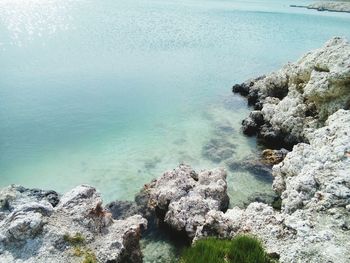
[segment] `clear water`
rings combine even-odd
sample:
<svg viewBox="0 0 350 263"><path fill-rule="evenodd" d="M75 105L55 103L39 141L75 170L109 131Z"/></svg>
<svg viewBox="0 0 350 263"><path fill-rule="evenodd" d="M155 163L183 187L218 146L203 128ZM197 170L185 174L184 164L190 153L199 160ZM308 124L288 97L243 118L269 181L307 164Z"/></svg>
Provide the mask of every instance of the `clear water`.
<svg viewBox="0 0 350 263"><path fill-rule="evenodd" d="M82 183L92 184L100 190L106 200L119 199L131 199L143 184L158 176L165 170L174 168L180 162L186 162L199 169L226 165L205 159L201 153L203 145L213 137L217 138L217 127L232 126L236 130L224 138L237 146L234 158L243 159L256 152L255 140L246 138L239 133L240 120L248 114L244 99L230 93L231 85L249 78L276 69L288 61L293 61L306 51L320 46L330 37L338 35L350 38L350 14L326 13L289 7L289 4L302 4L308 1L258 0L254 1L202 0L159 1L149 0L0 0L0 186L16 183L31 187L52 188L62 192ZM248 173L231 171L228 178L232 204L238 203L254 192L269 192L271 186Z"/></svg>
<svg viewBox="0 0 350 263"><path fill-rule="evenodd" d="M253 1L203 0L156 1L152 0L0 0L0 186L16 183L31 187L49 188L63 192L81 183L93 184L101 191L105 200L131 199L143 184L160 175L165 170L174 168L180 162L186 162L199 169L226 165L202 158L202 148L212 137L236 144L234 159L243 160L257 152L255 140L242 136L239 131L241 121L248 113L245 100L230 93L231 85L251 77L277 69L288 61L293 61L306 51L320 46L330 37L338 35L350 38L350 14L322 13L311 10L289 8L289 4L304 4L308 1L257 0ZM270 192L270 184L256 179L250 172L229 172L228 182L231 204L239 204L254 192ZM165 262L172 257L173 246L167 242L144 241L144 251L148 262ZM219 133L218 127L234 127L235 132Z"/></svg>

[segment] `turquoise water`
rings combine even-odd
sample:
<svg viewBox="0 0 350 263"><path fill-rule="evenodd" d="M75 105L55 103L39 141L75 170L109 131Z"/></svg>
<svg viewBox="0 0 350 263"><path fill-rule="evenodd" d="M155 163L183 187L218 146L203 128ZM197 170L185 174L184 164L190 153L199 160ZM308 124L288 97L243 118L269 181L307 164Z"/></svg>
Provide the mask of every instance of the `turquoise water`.
<svg viewBox="0 0 350 263"><path fill-rule="evenodd" d="M246 138L239 133L240 122L248 113L245 100L230 93L231 86L248 78L277 69L286 62L293 61L310 49L320 47L330 37L338 35L350 38L350 15L289 8L289 4L302 4L308 1L283 1L279 0L255 1L201 1L183 0L179 1L125 0L0 0L0 186L16 183L31 187L51 188L63 192L78 184L87 183L96 186L107 200L118 199L131 199L143 184L158 176L165 170L173 168L180 162L186 162L199 169L226 165L203 158L201 149L211 138L219 138L236 145L233 159L244 159L257 152L255 140ZM229 190L233 204L243 201L254 192L270 192L270 184L257 179L247 172L229 172ZM218 133L218 127L232 127L236 131L223 135Z"/></svg>

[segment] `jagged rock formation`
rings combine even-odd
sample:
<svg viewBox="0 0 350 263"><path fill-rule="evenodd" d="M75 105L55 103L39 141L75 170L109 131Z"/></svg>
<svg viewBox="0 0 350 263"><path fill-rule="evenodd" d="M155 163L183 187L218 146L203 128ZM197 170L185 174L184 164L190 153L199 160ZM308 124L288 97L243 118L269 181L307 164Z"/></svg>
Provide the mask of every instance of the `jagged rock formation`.
<svg viewBox="0 0 350 263"><path fill-rule="evenodd" d="M280 70L253 80L249 80L242 84L233 86L233 91L248 97L248 103L256 108L252 111L249 117L243 121L243 132L248 135L257 134L264 142L273 146L279 146L283 145L290 148L297 143L302 142L307 142L307 134L310 130L314 130L324 125L324 121L332 114L340 109L348 109L350 106L350 44L345 40L341 38L334 38L328 41L324 47L308 53L295 63L291 63L286 65Z"/></svg>
<svg viewBox="0 0 350 263"><path fill-rule="evenodd" d="M184 233L191 239L195 234L197 226L201 225L204 221L205 216L210 210L219 211L223 211L227 209L229 201L227 193L226 172L222 169L204 170L197 173L188 165L181 164L173 170L165 172L161 177L153 181L149 184L145 185L143 191L147 196L147 203L150 210L154 211L157 217L176 231Z"/></svg>
<svg viewBox="0 0 350 263"><path fill-rule="evenodd" d="M276 192L281 194L282 200L282 211L290 213L304 207L311 207L318 210L325 210L334 207L345 207L350 204L350 160L349 156L350 150L350 111L340 110L329 117L326 126L308 134L307 136L310 144L302 143L295 146L292 152L287 155L283 162L278 165L274 166L273 171L275 178L273 187Z"/></svg>
<svg viewBox="0 0 350 263"><path fill-rule="evenodd" d="M294 146L292 151L285 156L285 152L264 151L263 155L272 163L276 160L277 164L273 167L273 189L281 196L281 211L274 210L271 206L261 203L251 203L246 209L234 208L225 212L211 211L207 214L204 225L197 228L195 239L210 235L222 237L231 237L239 233L252 233L262 239L268 251L282 262L350 262L350 253L347 247L350 242L350 176L350 113L349 109L350 103L350 45L345 39L333 38L322 48L308 53L295 63L288 64L278 71L234 86L232 90L248 97L248 103L256 108L247 119L243 121L243 131L248 135L256 134L268 144Z"/></svg>
<svg viewBox="0 0 350 263"><path fill-rule="evenodd" d="M136 215L123 220L113 220L111 214L102 208L102 199L93 186L81 185L68 192L60 198L58 194L52 191L33 190L18 186L11 186L1 190L0 195L0 262L84 262L142 262L142 257L139 247L140 230L146 227L147 221L140 216Z"/></svg>
<svg viewBox="0 0 350 263"><path fill-rule="evenodd" d="M350 110L339 110L328 118L325 127L314 130L307 135L310 144L302 143L295 146L292 152L288 153L285 159L273 168L273 174L275 178L273 186L276 191L281 194L282 206L280 213L264 203L252 203L244 210L236 207L224 213L219 211L211 211L207 213L204 224L197 228L195 239L210 235L228 238L240 233L252 233L262 239L269 253L277 258L282 262L335 262L344 263L350 261L350 252L348 248L350 241L350 124Z"/></svg>

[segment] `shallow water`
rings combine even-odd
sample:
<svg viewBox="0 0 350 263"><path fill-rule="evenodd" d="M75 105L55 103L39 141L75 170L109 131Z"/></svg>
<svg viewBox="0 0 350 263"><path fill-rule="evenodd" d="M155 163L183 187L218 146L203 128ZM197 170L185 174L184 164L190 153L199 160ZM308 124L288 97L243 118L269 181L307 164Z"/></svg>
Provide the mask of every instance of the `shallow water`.
<svg viewBox="0 0 350 263"><path fill-rule="evenodd" d="M244 99L230 93L231 86L248 78L277 69L288 61L293 61L310 49L319 47L332 36L340 35L350 38L350 14L320 12L289 7L289 4L304 4L308 1L257 0L253 1L211 1L188 0L174 1L130 0L126 1L112 0L0 0L0 186L16 183L31 187L50 188L63 192L78 184L85 183L95 185L106 200L131 199L144 183L183 162L189 163L197 169L224 166L224 162L216 163L202 157L202 148L209 140L216 138L235 145L234 159L245 159L256 152L256 142L239 134L240 122L248 113ZM270 183L259 180L250 173L229 171L228 181L231 205L240 204L255 192L270 192Z"/></svg>

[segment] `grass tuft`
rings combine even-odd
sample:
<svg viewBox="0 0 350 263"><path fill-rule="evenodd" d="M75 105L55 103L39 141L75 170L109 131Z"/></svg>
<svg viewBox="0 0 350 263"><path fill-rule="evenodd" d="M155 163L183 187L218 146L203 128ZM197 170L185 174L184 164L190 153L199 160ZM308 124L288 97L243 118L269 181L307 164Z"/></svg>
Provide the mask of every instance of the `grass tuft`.
<svg viewBox="0 0 350 263"><path fill-rule="evenodd" d="M68 235L70 234L65 234L63 237L64 241L70 244L71 245L75 246L83 244L85 241L84 237L79 233L77 233L73 236Z"/></svg>
<svg viewBox="0 0 350 263"><path fill-rule="evenodd" d="M77 257L81 257L83 258L81 262L82 263L98 263L97 259L95 255L91 250L87 248L85 243L85 239L82 234L78 233L77 233L73 236L68 235L70 234L65 234L63 237L64 241L68 243L69 245L73 247L72 250L72 254Z"/></svg>
<svg viewBox="0 0 350 263"><path fill-rule="evenodd" d="M199 240L191 247L184 250L180 259L180 263L272 263L264 250L260 241L254 237L246 235L240 235L231 240L227 240L212 238L210 238Z"/></svg>
<svg viewBox="0 0 350 263"><path fill-rule="evenodd" d="M97 263L97 260L95 254L91 251L85 251L84 258L82 262L83 263Z"/></svg>

